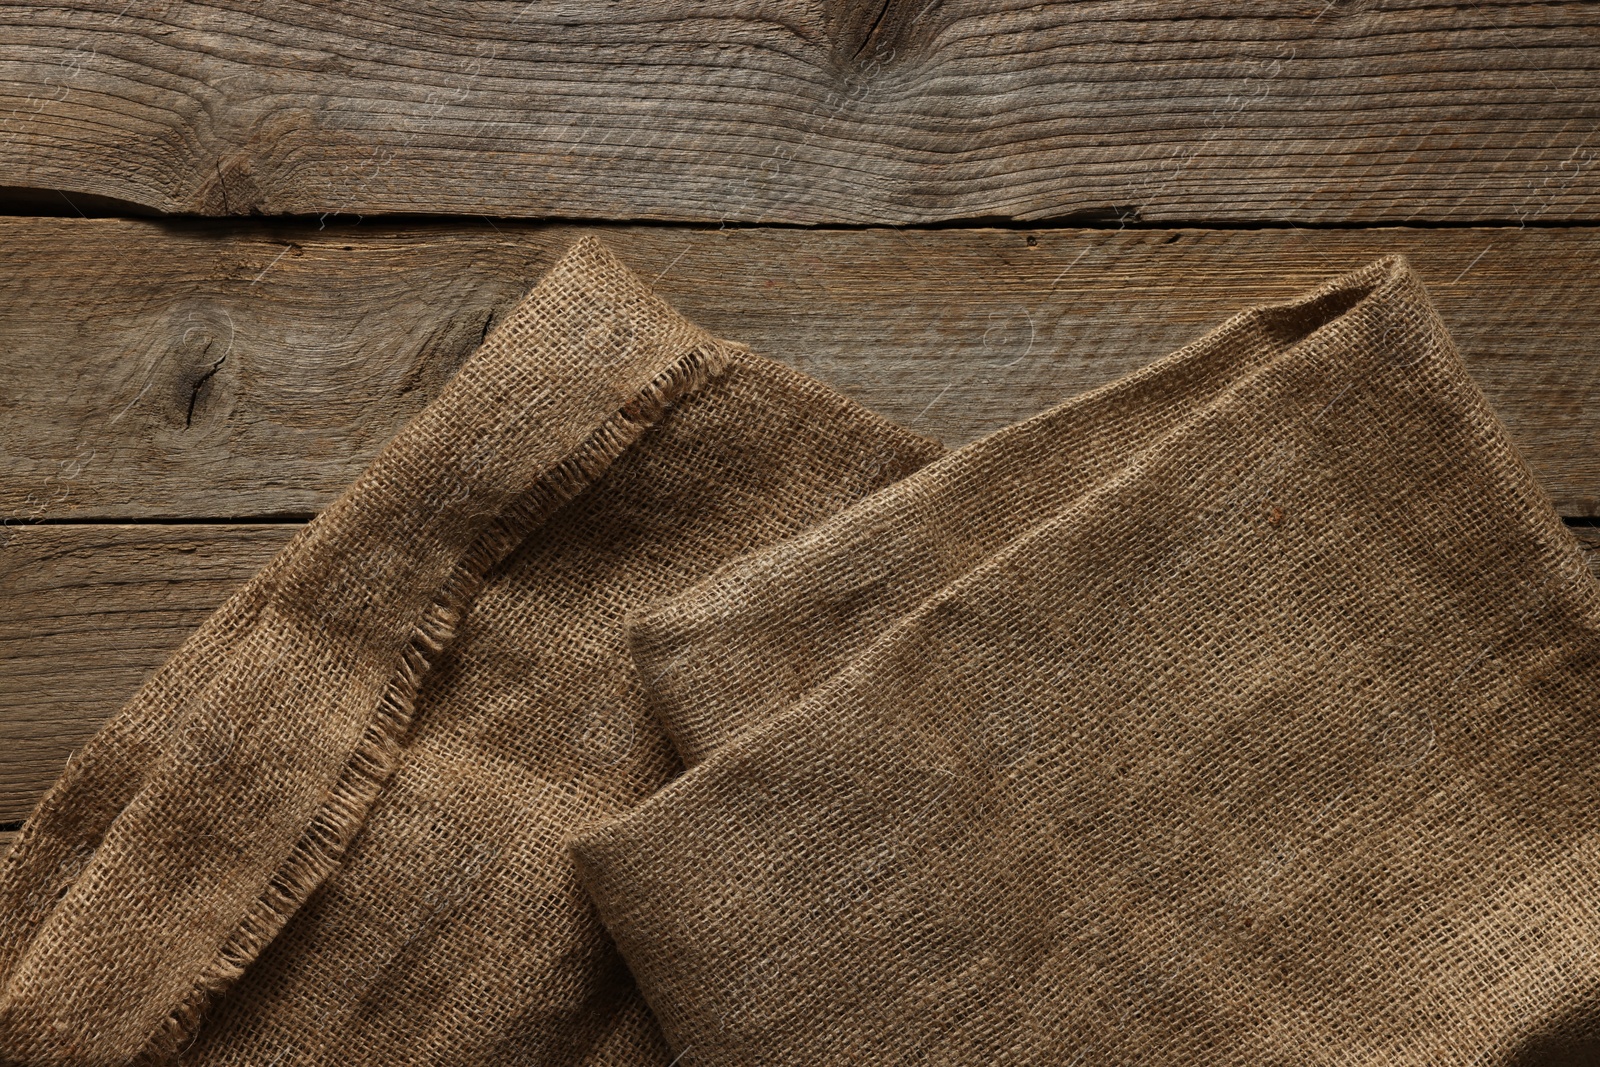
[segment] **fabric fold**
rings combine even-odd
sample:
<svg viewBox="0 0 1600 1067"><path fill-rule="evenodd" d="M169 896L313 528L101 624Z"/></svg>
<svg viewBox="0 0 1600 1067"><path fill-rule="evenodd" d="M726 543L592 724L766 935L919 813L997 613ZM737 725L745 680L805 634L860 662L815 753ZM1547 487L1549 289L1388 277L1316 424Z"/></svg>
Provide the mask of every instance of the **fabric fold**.
<svg viewBox="0 0 1600 1067"><path fill-rule="evenodd" d="M770 718L849 662L875 638L923 599L1070 502L1116 474L1161 436L1193 422L1243 376L1275 358L1313 322L1338 315L1396 265L1387 259L1283 303L1246 309L1205 336L1134 373L972 443L957 458L911 475L895 492L876 495L833 523L819 525L770 548L730 562L685 594L644 610L629 622L630 647L652 684L658 712L687 766L695 764L750 725Z"/></svg>
<svg viewBox="0 0 1600 1067"><path fill-rule="evenodd" d="M199 629L75 758L25 826L0 875L0 1063L105 1065L180 1057L190 1063L653 1062L665 1051L575 881L560 841L567 826L642 798L676 769L670 747L653 728L624 649L619 620L645 600L674 593L727 559L817 520L938 454L938 445L892 426L813 382L689 324L593 239L580 240L496 328L435 400L387 445L360 478Z"/></svg>
<svg viewBox="0 0 1600 1067"><path fill-rule="evenodd" d="M1421 282L1393 256L1335 279L1296 302L1251 310L1141 374L950 455L789 542L732 563L684 595L636 616L630 636L690 771L629 812L586 828L571 841L586 886L683 1063L1496 1063L1600 1030L1600 839L1592 829L1600 724L1600 585L1464 370Z"/></svg>

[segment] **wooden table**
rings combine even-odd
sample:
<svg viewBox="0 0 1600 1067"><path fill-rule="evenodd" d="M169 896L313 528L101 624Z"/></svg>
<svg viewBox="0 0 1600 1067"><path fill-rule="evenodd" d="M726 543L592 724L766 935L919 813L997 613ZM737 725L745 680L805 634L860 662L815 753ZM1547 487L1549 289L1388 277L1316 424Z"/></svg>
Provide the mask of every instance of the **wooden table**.
<svg viewBox="0 0 1600 1067"><path fill-rule="evenodd" d="M1254 302L1283 298L1387 251L1411 256L1483 388L1574 531L1600 546L1600 6L1576 3L1314 1L1250 5L934 0L623 4L593 0L301 5L275 0L109 0L52 6L0 3L0 405L0 833L14 832L68 757L192 628L353 477L385 440L435 393L499 317L578 233L596 232L695 321L818 376L914 428L958 444L1145 364Z"/></svg>

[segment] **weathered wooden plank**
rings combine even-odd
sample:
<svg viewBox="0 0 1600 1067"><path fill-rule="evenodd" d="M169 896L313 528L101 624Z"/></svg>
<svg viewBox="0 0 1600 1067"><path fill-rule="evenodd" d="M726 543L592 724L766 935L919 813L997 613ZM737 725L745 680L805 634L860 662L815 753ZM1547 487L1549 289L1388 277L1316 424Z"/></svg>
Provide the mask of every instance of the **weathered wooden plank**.
<svg viewBox="0 0 1600 1067"><path fill-rule="evenodd" d="M23 819L59 772L67 756L102 724L208 613L287 541L295 525L129 525L37 526L21 529L0 556L0 678L5 678L6 698L0 709L0 824ZM1574 530L1591 548L1590 565L1600 578L1600 527Z"/></svg>
<svg viewBox="0 0 1600 1067"><path fill-rule="evenodd" d="M238 585L261 567L298 527L290 524L264 525L127 525L35 526L13 529L0 555L0 675L5 690L0 709L0 824L25 818L68 757Z"/></svg>
<svg viewBox="0 0 1600 1067"><path fill-rule="evenodd" d="M403 224L336 227L0 218L0 463L0 518L190 518L309 514L324 505L453 372L486 330L581 230L572 226ZM1477 378L1563 513L1600 515L1600 237L1596 228L1300 230L689 230L655 227L600 227L600 234L683 311L712 329L832 382L870 407L956 445L1156 359L1255 301L1280 299L1384 252L1405 252L1425 279Z"/></svg>
<svg viewBox="0 0 1600 1067"><path fill-rule="evenodd" d="M1593 4L1577 2L1436 4L1422 0L1283 0L1253 5L1115 0L1006 4L989 0L745 0L739 3L594 4L588 0L497 0L445 7L423 0L398 0L375 12L337 3L84 0L49 6L16 0L0 5L0 184L119 200L167 212L362 214L386 212L580 218L896 223L982 217L1037 219L1087 212L1157 221L1546 221L1596 218L1600 59Z"/></svg>

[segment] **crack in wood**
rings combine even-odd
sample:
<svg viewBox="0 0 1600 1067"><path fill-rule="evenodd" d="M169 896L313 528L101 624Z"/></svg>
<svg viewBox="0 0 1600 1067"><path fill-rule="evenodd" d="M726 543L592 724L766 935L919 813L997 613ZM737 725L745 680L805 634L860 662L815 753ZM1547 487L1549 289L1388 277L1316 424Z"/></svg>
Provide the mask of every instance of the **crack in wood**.
<svg viewBox="0 0 1600 1067"><path fill-rule="evenodd" d="M853 58L858 58L868 45L873 43L893 0L884 0L878 14L869 27L866 34L853 54Z"/></svg>
<svg viewBox="0 0 1600 1067"><path fill-rule="evenodd" d="M226 352L193 383L186 413L185 426L186 430L191 427L194 413L200 393L205 385L220 369L228 358ZM202 352L202 356L211 348L212 342L208 341Z"/></svg>

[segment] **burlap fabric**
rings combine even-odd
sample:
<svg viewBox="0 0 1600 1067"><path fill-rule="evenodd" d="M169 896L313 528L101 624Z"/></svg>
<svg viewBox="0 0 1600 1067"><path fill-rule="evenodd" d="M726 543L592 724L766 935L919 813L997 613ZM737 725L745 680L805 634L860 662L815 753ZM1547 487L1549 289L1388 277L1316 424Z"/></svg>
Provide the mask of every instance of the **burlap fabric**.
<svg viewBox="0 0 1600 1067"><path fill-rule="evenodd" d="M387 446L361 478L205 624L70 764L23 831L0 876L0 1061L18 1064L115 1064L180 1056L191 1064L668 1063L667 1049L575 879L562 839L572 826L632 807L679 769L675 755L646 708L620 623L641 605L678 591L729 558L795 532L920 465L941 450L807 379L689 325L591 239L580 242L488 337L439 397Z"/></svg>
<svg viewBox="0 0 1600 1067"><path fill-rule="evenodd" d="M793 541L737 562L634 624L660 712L695 767L632 811L581 832L573 843L586 884L683 1064L1490 1064L1525 1058L1590 1029L1600 992L1600 840L1594 832L1600 755L1600 586L1464 370L1418 279L1391 257L1336 279L1296 302L1250 310L1144 373L941 460Z"/></svg>

